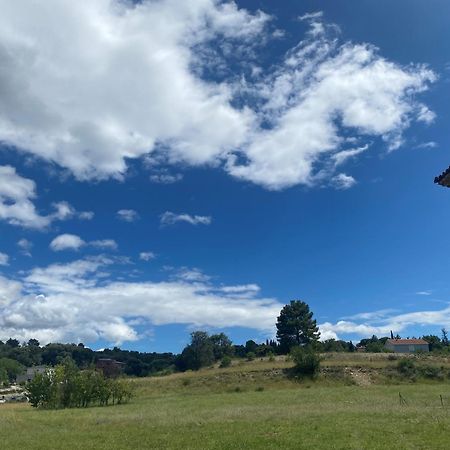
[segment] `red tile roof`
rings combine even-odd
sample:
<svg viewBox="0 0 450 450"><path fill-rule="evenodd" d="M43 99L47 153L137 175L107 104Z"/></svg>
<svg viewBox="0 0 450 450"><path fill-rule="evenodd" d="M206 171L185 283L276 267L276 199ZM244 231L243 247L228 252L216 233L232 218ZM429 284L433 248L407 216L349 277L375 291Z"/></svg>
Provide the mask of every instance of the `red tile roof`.
<svg viewBox="0 0 450 450"><path fill-rule="evenodd" d="M428 342L422 339L389 339L385 342L388 343L396 345L405 345L424 344L428 344Z"/></svg>

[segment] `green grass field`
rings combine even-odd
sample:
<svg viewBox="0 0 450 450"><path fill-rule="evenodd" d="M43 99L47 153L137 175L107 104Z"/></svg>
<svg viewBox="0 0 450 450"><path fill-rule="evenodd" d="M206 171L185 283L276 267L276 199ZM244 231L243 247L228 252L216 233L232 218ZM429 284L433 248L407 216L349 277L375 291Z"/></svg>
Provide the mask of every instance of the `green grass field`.
<svg viewBox="0 0 450 450"><path fill-rule="evenodd" d="M341 376L322 376L316 381L304 380L300 382L286 378L282 371L291 364L283 360L273 361L256 361L234 365L227 369L207 369L194 373L176 374L165 377L135 380L136 394L131 403L112 407L50 411L36 410L25 404L0 405L0 448L5 450L26 449L305 449L450 449L450 385L448 380L399 383L395 381L379 384L372 383L375 366L385 369L396 363L383 357L360 355L352 357L338 355L329 357L323 364L325 368L341 368ZM364 383L358 383L358 378L353 377L358 368L369 371ZM449 360L433 360L434 364L449 367ZM400 404L399 391L407 403Z"/></svg>

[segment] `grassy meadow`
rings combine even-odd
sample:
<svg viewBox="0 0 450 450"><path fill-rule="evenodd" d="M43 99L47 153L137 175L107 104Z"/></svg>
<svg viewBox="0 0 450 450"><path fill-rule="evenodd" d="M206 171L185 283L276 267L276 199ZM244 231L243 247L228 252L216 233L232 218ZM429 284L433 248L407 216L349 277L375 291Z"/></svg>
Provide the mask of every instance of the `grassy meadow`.
<svg viewBox="0 0 450 450"><path fill-rule="evenodd" d="M327 356L322 365L323 369L317 380L297 380L286 378L285 371L293 364L281 358L274 361L262 360L237 362L227 369L214 368L180 374L135 380L135 396L129 404L115 406L50 411L36 410L25 404L0 404L0 448L9 450L24 449L313 449L448 449L450 442L450 378L428 380L424 379L402 380L390 375L395 373L396 360L389 360L386 355L358 355L340 354ZM434 364L448 371L450 367L449 359L425 358L419 364ZM400 401L399 392L404 400Z"/></svg>

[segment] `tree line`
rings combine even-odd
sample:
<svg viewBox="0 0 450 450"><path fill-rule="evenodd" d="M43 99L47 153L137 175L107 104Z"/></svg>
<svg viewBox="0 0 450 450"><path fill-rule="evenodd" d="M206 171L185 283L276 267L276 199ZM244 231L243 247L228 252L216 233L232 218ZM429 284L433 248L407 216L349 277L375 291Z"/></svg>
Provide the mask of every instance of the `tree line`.
<svg viewBox="0 0 450 450"><path fill-rule="evenodd" d="M34 338L22 344L16 339L9 339L5 342L0 341L0 383L12 382L28 366L43 365L54 367L69 357L79 369L90 368L99 358L111 358L123 363L125 375L140 377L165 374L175 371L196 370L220 361L223 368L229 365L231 357L252 359L258 357L266 357L289 354L294 347L311 348L315 353L334 352L353 352L364 346L367 352L385 352L385 343L388 338L374 336L360 340L355 346L352 341L330 339L319 341L320 334L313 315L305 301L294 300L282 308L276 322L277 333L276 340L269 339L261 344L249 339L242 345L236 345L223 333L209 335L206 331L194 331L191 335L191 341L179 355L168 353L151 353L123 350L117 347L100 351L94 351L81 344L66 344L54 343L43 346ZM429 335L421 337L430 344L430 350L434 352L450 353L450 347L447 332L444 328L441 336Z"/></svg>

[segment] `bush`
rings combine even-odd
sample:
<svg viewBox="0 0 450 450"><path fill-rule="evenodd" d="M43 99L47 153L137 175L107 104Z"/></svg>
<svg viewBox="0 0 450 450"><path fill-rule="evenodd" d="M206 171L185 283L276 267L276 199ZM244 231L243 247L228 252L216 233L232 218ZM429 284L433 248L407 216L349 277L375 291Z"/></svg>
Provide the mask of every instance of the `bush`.
<svg viewBox="0 0 450 450"><path fill-rule="evenodd" d="M230 367L232 363L232 359L228 356L224 356L222 359L222 360L219 367L221 368L225 368Z"/></svg>
<svg viewBox="0 0 450 450"><path fill-rule="evenodd" d="M415 375L416 371L416 368L415 361L409 358L404 358L400 360L399 360L397 364L397 370L403 375L412 377L411 376Z"/></svg>
<svg viewBox="0 0 450 450"><path fill-rule="evenodd" d="M429 366L427 365L420 368L421 373L425 378L436 379L443 378L443 374L441 372L440 368L435 366Z"/></svg>
<svg viewBox="0 0 450 450"><path fill-rule="evenodd" d="M291 352L290 355L295 365L294 369L297 374L303 375L314 376L319 372L321 359L319 355L312 348L308 347L294 347Z"/></svg>
<svg viewBox="0 0 450 450"><path fill-rule="evenodd" d="M247 352L247 361L253 361L255 358L255 354L253 352L249 352L248 354Z"/></svg>
<svg viewBox="0 0 450 450"><path fill-rule="evenodd" d="M56 366L54 370L50 370L45 373L36 375L32 381L27 384L27 389L30 402L33 407L52 409L78 407L87 407L91 405L107 406L111 401L113 405L127 402L132 396L132 385L126 381L121 379L109 379L104 377L102 373L94 370L86 370L80 371L72 361L67 360L61 365Z"/></svg>

